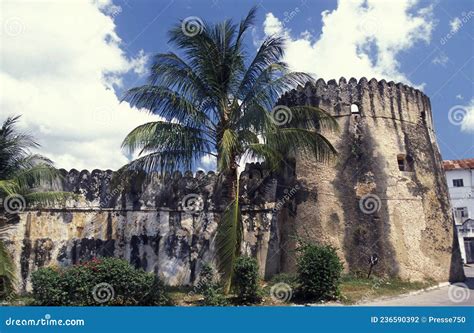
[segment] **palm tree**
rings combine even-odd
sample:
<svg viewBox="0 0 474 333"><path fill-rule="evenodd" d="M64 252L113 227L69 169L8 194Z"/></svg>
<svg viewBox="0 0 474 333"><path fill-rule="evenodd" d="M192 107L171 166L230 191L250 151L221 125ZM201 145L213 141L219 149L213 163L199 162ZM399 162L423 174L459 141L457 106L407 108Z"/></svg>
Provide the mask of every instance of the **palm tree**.
<svg viewBox="0 0 474 333"><path fill-rule="evenodd" d="M45 203L58 201L70 197L69 193L54 191L38 191L38 187L52 185L59 178L59 173L53 166L50 160L40 155L31 153L30 149L39 148L38 144L31 135L19 131L15 126L20 116L6 118L0 129L0 203L0 210L7 218L24 209L27 204L34 203ZM0 226L0 294L11 292L15 279L13 263L4 242L8 237L8 223L2 222Z"/></svg>
<svg viewBox="0 0 474 333"><path fill-rule="evenodd" d="M321 161L328 161L336 152L328 140L320 133L320 129L337 130L337 124L333 117L318 108L303 105L295 107L274 106L278 99L284 92L313 80L310 75L299 72L291 72L283 60L285 38L278 36L271 36L264 40L253 59L249 59L244 46L244 35L255 22L256 9L252 8L238 26L229 20L213 25L197 21L194 26L186 26L194 22L181 21L169 31L169 42L180 50L180 55L173 52L156 54L147 84L128 90L123 99L138 108L147 110L165 119L147 123L137 127L127 135L122 145L130 154L139 151L139 157L128 165L128 169L151 171L159 170L171 172L177 169L194 169L201 158L211 155L217 159L217 170L223 179L227 192L224 198L226 205L219 224L216 242L220 268L229 291L233 264L239 253L242 229L239 204L238 167L242 157L260 158L274 168L278 167L288 153L300 153L310 155ZM292 120L282 124L279 116L282 111Z"/></svg>

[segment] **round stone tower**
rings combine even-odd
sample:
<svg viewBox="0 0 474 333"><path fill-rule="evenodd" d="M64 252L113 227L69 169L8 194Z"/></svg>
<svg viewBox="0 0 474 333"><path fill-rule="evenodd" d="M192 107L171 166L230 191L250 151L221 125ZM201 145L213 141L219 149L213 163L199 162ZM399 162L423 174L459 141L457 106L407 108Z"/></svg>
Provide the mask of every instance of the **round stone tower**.
<svg viewBox="0 0 474 333"><path fill-rule="evenodd" d="M438 281L462 280L464 276L457 241L454 236L453 221L445 178L441 163L442 161L436 141L429 98L418 90L400 83L362 79L358 81L352 77L348 82L342 77L338 84L334 79L326 82L320 78L315 84L308 84L282 96L278 104L290 106L306 104L319 107L335 117L340 128L338 133L323 133L338 151L338 158L331 164L321 164L302 156L296 156L296 176L303 188L298 198L292 221L284 222L282 229L287 236L286 248L294 247L291 235L295 233L301 237L336 246L347 270L367 274L370 269L377 275L397 276L412 280L434 279ZM283 270L292 270L294 263L291 255L283 254L281 260Z"/></svg>

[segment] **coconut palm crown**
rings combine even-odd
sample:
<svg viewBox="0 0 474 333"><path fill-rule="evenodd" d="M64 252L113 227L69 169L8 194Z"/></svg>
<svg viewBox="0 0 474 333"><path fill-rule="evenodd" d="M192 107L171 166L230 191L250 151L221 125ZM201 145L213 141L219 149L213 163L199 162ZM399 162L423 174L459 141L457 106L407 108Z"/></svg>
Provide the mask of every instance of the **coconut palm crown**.
<svg viewBox="0 0 474 333"><path fill-rule="evenodd" d="M54 202L65 199L72 194L56 191L43 191L39 188L51 187L60 174L53 166L50 160L40 155L31 153L31 150L40 146L29 133L21 132L16 126L19 116L7 118L0 128L0 217L4 217L0 221L0 298L13 290L15 278L13 263L4 242L9 238L8 230L9 226L8 219L24 209L27 204Z"/></svg>
<svg viewBox="0 0 474 333"><path fill-rule="evenodd" d="M287 91L312 80L311 76L305 73L291 71L283 60L285 39L281 36L270 36L264 40L252 59L246 50L243 37L255 21L256 11L254 7L238 25L229 20L214 24L198 21L181 21L169 31L169 43L180 52L157 53L152 64L147 84L128 90L123 99L139 109L145 109L163 119L141 125L130 132L123 142L123 147L131 153L139 151L139 157L129 164L128 168L149 171L166 171L194 169L202 158L212 156L216 159L218 172L225 180L228 189L227 206L221 217L216 244L219 257L219 265L226 281L230 281L234 260L239 255L241 231L238 186L238 166L243 157L263 159L269 166L276 168L289 153L305 154L321 161L328 161L336 152L332 145L321 133L321 129L336 130L337 122L324 111L314 107L303 105L290 108L276 105L280 96Z"/></svg>

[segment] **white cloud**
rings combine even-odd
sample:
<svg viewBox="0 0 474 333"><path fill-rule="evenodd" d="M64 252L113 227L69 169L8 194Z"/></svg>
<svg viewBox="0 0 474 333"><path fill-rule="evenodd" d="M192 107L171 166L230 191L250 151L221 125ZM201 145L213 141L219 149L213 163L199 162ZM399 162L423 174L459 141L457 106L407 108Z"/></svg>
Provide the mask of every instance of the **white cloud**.
<svg viewBox="0 0 474 333"><path fill-rule="evenodd" d="M460 94L458 94L454 97L459 100L463 100L465 98Z"/></svg>
<svg viewBox="0 0 474 333"><path fill-rule="evenodd" d="M209 171L210 170L215 170L217 165L217 160L215 156L209 154L204 156L203 156L200 161L202 167L201 170Z"/></svg>
<svg viewBox="0 0 474 333"><path fill-rule="evenodd" d="M120 104L113 90L114 85L121 85L121 75L130 71L143 74L148 56L142 51L132 59L127 57L121 47L121 41L115 31L113 16L120 14L120 7L111 4L110 0L30 1L2 2L2 34L0 38L2 52L0 76L1 93L0 100L0 122L10 115L22 114L21 126L31 131L42 145L41 153L53 159L58 167L71 168L117 168L128 161L120 149L120 143L128 132L136 126L155 118L130 107L127 103Z"/></svg>
<svg viewBox="0 0 474 333"><path fill-rule="evenodd" d="M429 42L433 28L432 11L431 6L415 10L416 1L412 0L391 1L363 0L339 0L337 8L332 11L323 11L322 16L323 28L320 36L313 36L307 31L298 37L292 36L290 30L283 28L282 22L271 13L267 14L264 24L264 31L267 36L271 32L284 34L289 38L285 58L292 69L312 73L325 79L358 77L377 78L411 83L407 77L401 72L399 63L397 59L400 53L409 49L419 42Z"/></svg>
<svg viewBox="0 0 474 333"><path fill-rule="evenodd" d="M441 66L445 67L449 60L448 56L445 53L441 52L437 55L437 56L433 58L432 63L437 65L441 65Z"/></svg>
<svg viewBox="0 0 474 333"><path fill-rule="evenodd" d="M474 133L474 98L472 98L468 104L462 107L465 113L465 114L461 124L461 129L463 132Z"/></svg>
<svg viewBox="0 0 474 333"><path fill-rule="evenodd" d="M266 15L266 18L264 24L264 33L267 35L272 35L279 34L277 35L284 33L284 30L282 22L278 19L271 13L270 13Z"/></svg>
<svg viewBox="0 0 474 333"><path fill-rule="evenodd" d="M449 22L451 30L450 29L450 33L455 33L459 30L462 25L462 22L460 18L456 17L454 19Z"/></svg>
<svg viewBox="0 0 474 333"><path fill-rule="evenodd" d="M149 60L149 55L145 54L144 50L140 50L138 55L130 61L131 69L137 74L141 76L145 74L147 70L147 64Z"/></svg>

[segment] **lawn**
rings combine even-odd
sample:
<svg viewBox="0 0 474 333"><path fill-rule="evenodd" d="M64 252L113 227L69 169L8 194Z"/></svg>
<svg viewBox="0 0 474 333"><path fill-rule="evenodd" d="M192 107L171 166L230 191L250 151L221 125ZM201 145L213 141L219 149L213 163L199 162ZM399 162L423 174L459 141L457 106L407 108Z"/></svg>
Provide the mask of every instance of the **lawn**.
<svg viewBox="0 0 474 333"><path fill-rule="evenodd" d="M351 276L346 276L342 279L340 288L341 292L341 302L348 305L383 297L387 297L394 296L429 287L435 285L435 281L410 282L396 278L384 279L375 277L370 279Z"/></svg>

